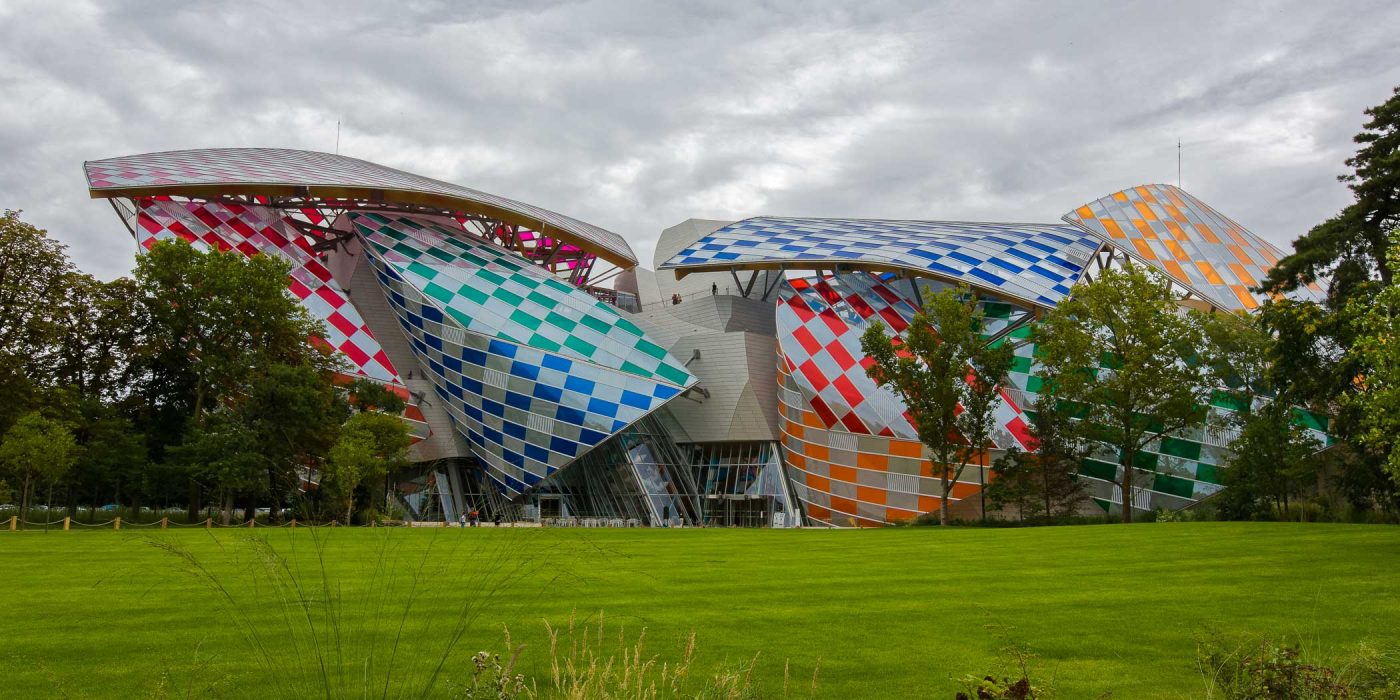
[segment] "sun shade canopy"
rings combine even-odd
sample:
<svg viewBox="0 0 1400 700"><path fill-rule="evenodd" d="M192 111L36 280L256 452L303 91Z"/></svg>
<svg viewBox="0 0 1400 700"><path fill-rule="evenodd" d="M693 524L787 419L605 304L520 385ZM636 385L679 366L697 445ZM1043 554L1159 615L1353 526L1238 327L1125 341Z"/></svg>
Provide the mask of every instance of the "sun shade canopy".
<svg viewBox="0 0 1400 700"><path fill-rule="evenodd" d="M638 264L632 249L618 234L540 207L345 156L300 150L257 148L228 148L160 152L84 162L91 197L98 198L166 196L207 197L229 196L304 197L432 207L491 217L575 245L621 267L630 268Z"/></svg>
<svg viewBox="0 0 1400 700"><path fill-rule="evenodd" d="M661 269L674 269L680 276L692 272L740 269L808 269L826 267L902 272L960 283L1043 308L1053 307L1066 297L1101 244L1096 237L1069 225L851 219L757 217L736 222L708 234L662 264Z"/></svg>
<svg viewBox="0 0 1400 700"><path fill-rule="evenodd" d="M1256 309L1267 297L1253 291L1285 253L1183 190L1170 185L1156 184L1125 189L1084 205L1065 215L1063 219L1097 236L1125 254L1160 271L1217 307L1235 311ZM1304 299L1319 301L1326 297L1320 286L1315 283L1289 294Z"/></svg>

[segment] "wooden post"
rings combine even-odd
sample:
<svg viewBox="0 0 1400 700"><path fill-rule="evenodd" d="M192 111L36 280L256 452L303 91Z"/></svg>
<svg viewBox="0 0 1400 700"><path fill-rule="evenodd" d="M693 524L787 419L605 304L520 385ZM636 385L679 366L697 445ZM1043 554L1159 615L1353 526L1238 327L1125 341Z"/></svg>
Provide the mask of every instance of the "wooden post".
<svg viewBox="0 0 1400 700"><path fill-rule="evenodd" d="M297 523L296 519L292 519L289 524L290 528L294 529L297 525Z"/></svg>
<svg viewBox="0 0 1400 700"><path fill-rule="evenodd" d="M116 516L113 522L114 527L112 528L115 530L120 530L121 526L121 516Z"/></svg>
<svg viewBox="0 0 1400 700"><path fill-rule="evenodd" d="M212 526L212 518L206 518L206 524L205 522L206 529L210 529Z"/></svg>
<svg viewBox="0 0 1400 700"><path fill-rule="evenodd" d="M333 520L329 526L333 528L336 527L339 521Z"/></svg>
<svg viewBox="0 0 1400 700"><path fill-rule="evenodd" d="M247 527L252 528L255 526L255 519L251 518L250 519L247 524Z"/></svg>
<svg viewBox="0 0 1400 700"><path fill-rule="evenodd" d="M17 516L11 516L9 520L9 530L14 532L17 528Z"/></svg>
<svg viewBox="0 0 1400 700"><path fill-rule="evenodd" d="M164 530L168 528L168 517L163 517L161 521L161 529Z"/></svg>
<svg viewBox="0 0 1400 700"><path fill-rule="evenodd" d="M65 516L63 520L63 531L70 531L70 523L71 517Z"/></svg>

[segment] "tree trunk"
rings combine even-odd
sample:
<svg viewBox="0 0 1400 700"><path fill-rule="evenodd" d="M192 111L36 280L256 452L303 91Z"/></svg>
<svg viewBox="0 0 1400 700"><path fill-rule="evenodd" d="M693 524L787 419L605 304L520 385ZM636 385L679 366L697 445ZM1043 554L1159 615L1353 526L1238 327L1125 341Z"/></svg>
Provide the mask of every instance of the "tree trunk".
<svg viewBox="0 0 1400 700"><path fill-rule="evenodd" d="M946 465L942 472L941 481L943 492L940 502L940 513L939 517L940 525L947 526L948 522L950 487Z"/></svg>
<svg viewBox="0 0 1400 700"><path fill-rule="evenodd" d="M187 509L187 513L188 523L195 523L199 518L201 507L201 490L199 485L193 478L189 478L187 485L187 494L188 498Z"/></svg>
<svg viewBox="0 0 1400 700"><path fill-rule="evenodd" d="M29 507L31 476L26 473L25 479L23 484L22 493L20 515L20 520L23 521L27 520Z"/></svg>
<svg viewBox="0 0 1400 700"><path fill-rule="evenodd" d="M1135 450L1127 450L1124 461L1124 471L1122 479L1122 514L1121 523L1132 524L1134 470L1135 456Z"/></svg>
<svg viewBox="0 0 1400 700"><path fill-rule="evenodd" d="M222 505L220 519L223 526L228 526L231 520L234 500L232 492L225 488L222 500Z"/></svg>
<svg viewBox="0 0 1400 700"><path fill-rule="evenodd" d="M351 519L353 511L353 503L354 499L352 494L347 500L346 518L345 523L347 526L351 524Z"/></svg>
<svg viewBox="0 0 1400 700"><path fill-rule="evenodd" d="M985 449L981 451L982 462L978 464L979 474L980 520L984 525L986 522L986 476L989 465L985 464L989 461Z"/></svg>
<svg viewBox="0 0 1400 700"><path fill-rule="evenodd" d="M1045 517L1047 521L1053 520L1051 487L1050 483L1051 479L1049 468L1045 460L1038 454L1035 458L1042 475L1042 484L1044 503Z"/></svg>

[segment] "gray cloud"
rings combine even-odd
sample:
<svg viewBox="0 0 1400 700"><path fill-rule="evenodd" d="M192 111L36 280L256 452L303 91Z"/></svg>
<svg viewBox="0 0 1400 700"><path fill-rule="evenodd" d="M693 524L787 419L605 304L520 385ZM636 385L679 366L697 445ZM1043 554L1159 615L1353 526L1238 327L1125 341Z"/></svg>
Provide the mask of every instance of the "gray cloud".
<svg viewBox="0 0 1400 700"><path fill-rule="evenodd" d="M81 161L147 151L212 146L278 146L330 151L341 119L340 152L546 206L622 233L647 262L659 230L688 217L734 218L762 214L1050 221L1083 202L1129 185L1176 180L1176 140L1184 141L1184 187L1282 246L1347 203L1349 193L1336 181L1367 106L1383 101L1400 78L1400 7L1388 2L1316 3L1046 3L806 2L724 3L372 2L121 2L65 3L0 1L0 207L18 208L66 243L80 266L106 279L126 273L135 250L106 204L86 198Z"/></svg>

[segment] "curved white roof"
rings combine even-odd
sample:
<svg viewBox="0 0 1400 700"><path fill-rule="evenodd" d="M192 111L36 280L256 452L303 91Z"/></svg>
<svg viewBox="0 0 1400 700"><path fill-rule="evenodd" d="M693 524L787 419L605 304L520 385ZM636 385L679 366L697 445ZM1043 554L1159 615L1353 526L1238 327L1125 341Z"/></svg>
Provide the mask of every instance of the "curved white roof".
<svg viewBox="0 0 1400 700"><path fill-rule="evenodd" d="M616 233L536 206L349 157L309 151L268 148L219 148L158 152L84 162L91 196L97 198L163 195L186 196L238 195L301 196L359 199L381 202L434 206L489 215L568 242L624 268L638 264L630 245Z"/></svg>

